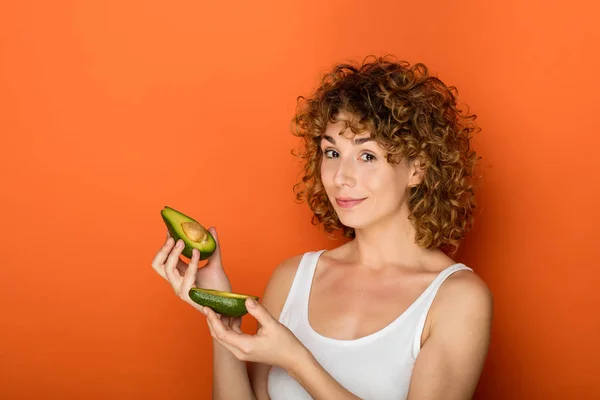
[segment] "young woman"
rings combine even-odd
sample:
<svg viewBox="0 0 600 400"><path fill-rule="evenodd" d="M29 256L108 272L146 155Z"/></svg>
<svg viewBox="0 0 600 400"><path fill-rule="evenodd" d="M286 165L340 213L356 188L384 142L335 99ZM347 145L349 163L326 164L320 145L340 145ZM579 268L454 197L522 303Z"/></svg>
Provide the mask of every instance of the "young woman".
<svg viewBox="0 0 600 400"><path fill-rule="evenodd" d="M349 240L334 249L307 252L287 259L274 269L260 304L247 300L248 313L257 319L259 329L253 336L240 332L241 320L220 316L188 299L188 290L193 286L233 291L222 265L219 245L205 267L199 268L197 251L187 265L180 258L182 243L174 244L170 237L155 256L152 265L182 299L206 315L213 342L213 398L233 400L296 399L461 400L473 397L488 351L493 305L492 297L485 283L469 267L452 259L460 241L471 226L474 203L473 179L477 155L469 148L475 117L459 113L454 89L429 74L425 65L394 61L384 57L359 65L341 64L323 77L322 84L310 98L300 104L294 119L294 133L303 139L304 149L300 155L305 161L305 175L296 187L298 199L305 199L314 213L313 223L322 223L327 232L341 231ZM208 230L219 240L215 227Z"/></svg>

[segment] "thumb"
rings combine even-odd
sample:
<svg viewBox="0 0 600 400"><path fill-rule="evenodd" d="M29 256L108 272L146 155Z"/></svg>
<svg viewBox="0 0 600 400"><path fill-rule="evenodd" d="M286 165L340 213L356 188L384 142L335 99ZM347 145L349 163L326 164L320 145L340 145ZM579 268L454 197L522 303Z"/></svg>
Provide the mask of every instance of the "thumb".
<svg viewBox="0 0 600 400"><path fill-rule="evenodd" d="M276 322L270 313L260 304L252 298L246 298L245 304L249 314L253 316L261 326L266 327Z"/></svg>
<svg viewBox="0 0 600 400"><path fill-rule="evenodd" d="M215 241L216 246L215 250L209 259L211 261L221 266L222 261L221 260L221 245L216 228L217 227L211 226L208 230L213 237Z"/></svg>

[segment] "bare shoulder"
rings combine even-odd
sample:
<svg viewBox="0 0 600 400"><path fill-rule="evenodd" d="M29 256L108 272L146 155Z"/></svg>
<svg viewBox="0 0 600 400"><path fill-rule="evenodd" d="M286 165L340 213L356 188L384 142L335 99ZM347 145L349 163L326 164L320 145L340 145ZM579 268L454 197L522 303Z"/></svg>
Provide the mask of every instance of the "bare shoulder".
<svg viewBox="0 0 600 400"><path fill-rule="evenodd" d="M447 299L448 301L461 303L468 302L473 302L491 304L493 301L493 296L487 284L474 272L466 270L459 270L448 277L447 280L440 290Z"/></svg>
<svg viewBox="0 0 600 400"><path fill-rule="evenodd" d="M417 358L411 379L409 399L435 398L454 399L471 399L476 388L486 359L491 337L493 298L491 291L482 279L472 271L460 270L450 275L440 287L431 309L432 316L431 329Z"/></svg>
<svg viewBox="0 0 600 400"><path fill-rule="evenodd" d="M289 292L300 262L303 256L301 253L290 257L284 260L275 267L267 283L261 303L271 314L274 318L278 319Z"/></svg>
<svg viewBox="0 0 600 400"><path fill-rule="evenodd" d="M490 325L493 312L493 295L487 284L474 272L466 270L459 270L448 277L444 283L442 284L436 297L433 326L437 323L445 326L459 320L465 322L469 321L471 324Z"/></svg>
<svg viewBox="0 0 600 400"><path fill-rule="evenodd" d="M280 279L286 277L294 276L296 272L300 262L304 254L299 254L290 257L284 260L277 265L273 273L272 277L276 279Z"/></svg>

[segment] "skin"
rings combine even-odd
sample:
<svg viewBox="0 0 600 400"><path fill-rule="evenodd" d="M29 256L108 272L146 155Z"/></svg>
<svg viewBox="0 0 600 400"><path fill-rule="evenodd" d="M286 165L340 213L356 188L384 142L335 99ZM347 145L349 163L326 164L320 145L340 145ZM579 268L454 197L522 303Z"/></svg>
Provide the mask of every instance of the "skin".
<svg viewBox="0 0 600 400"><path fill-rule="evenodd" d="M368 133L351 134L343 131L343 123L329 124L321 144L324 156L320 171L325 190L342 223L355 228L357 238L341 246L323 253L318 262L309 301L309 321L314 330L325 336L337 339L356 339L380 330L396 318L422 293L438 273L456 262L437 249L423 249L414 242L415 231L408 219L407 199L410 187L420 183L424 173L417 160L403 160L398 164L387 164L384 151L373 141L368 141ZM172 241L166 243L153 260L154 269L170 282L176 293L185 301L206 315L214 346L213 399L268 399L267 378L272 364L287 370L314 399L358 399L333 379L289 330L277 320L291 286L301 255L291 257L276 268L267 285L261 304L247 300L248 313L258 321L258 331L253 336L242 333L240 327L241 319L228 319L192 302L186 292L194 285L232 291L220 261L220 243L205 267L199 268L196 252L187 267L179 258L180 250L174 249ZM414 367L408 399L470 399L475 391L489 347L493 307L492 295L483 281L471 271L457 271L443 283L428 315L421 341L422 347ZM352 209L341 208L335 200L336 196L366 199ZM249 375L243 362L250 362ZM241 384L231 386L232 379Z"/></svg>

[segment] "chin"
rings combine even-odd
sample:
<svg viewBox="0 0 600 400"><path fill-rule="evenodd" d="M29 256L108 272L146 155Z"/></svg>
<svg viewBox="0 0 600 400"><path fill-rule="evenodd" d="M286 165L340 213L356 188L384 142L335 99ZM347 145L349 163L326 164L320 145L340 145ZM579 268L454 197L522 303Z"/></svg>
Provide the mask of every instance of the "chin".
<svg viewBox="0 0 600 400"><path fill-rule="evenodd" d="M347 227L357 230L363 230L375 225L377 225L383 221L398 217L396 213L374 213L373 210L362 210L359 212L346 212L343 210L335 209L336 213L341 224Z"/></svg>
<svg viewBox="0 0 600 400"><path fill-rule="evenodd" d="M363 216L357 215L343 215L343 213L337 213L340 223L347 227L355 229L361 229L369 225L370 220L369 222Z"/></svg>

